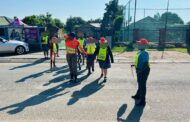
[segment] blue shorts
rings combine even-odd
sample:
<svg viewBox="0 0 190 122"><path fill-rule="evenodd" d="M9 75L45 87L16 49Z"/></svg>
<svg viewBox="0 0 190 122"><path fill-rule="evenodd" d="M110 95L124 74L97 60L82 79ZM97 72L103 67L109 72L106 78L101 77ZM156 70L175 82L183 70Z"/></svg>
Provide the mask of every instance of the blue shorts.
<svg viewBox="0 0 190 122"><path fill-rule="evenodd" d="M48 44L42 44L43 51L48 51L49 49Z"/></svg>

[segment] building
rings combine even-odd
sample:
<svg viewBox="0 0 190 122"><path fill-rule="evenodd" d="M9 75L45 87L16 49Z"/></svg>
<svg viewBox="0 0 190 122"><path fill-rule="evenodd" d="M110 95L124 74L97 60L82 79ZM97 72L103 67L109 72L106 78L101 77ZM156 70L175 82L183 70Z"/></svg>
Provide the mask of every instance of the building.
<svg viewBox="0 0 190 122"><path fill-rule="evenodd" d="M76 28L76 32L78 36L82 36L87 37L88 36L92 36L97 39L100 37L100 23L88 23L84 24Z"/></svg>

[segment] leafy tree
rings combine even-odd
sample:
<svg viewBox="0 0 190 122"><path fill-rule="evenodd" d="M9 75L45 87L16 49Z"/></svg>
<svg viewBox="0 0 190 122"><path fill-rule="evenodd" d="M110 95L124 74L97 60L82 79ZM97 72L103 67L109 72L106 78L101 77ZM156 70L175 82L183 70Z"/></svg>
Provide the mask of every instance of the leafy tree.
<svg viewBox="0 0 190 122"><path fill-rule="evenodd" d="M103 21L99 18L97 19L92 20L94 19L92 19L87 22L88 23L101 23Z"/></svg>
<svg viewBox="0 0 190 122"><path fill-rule="evenodd" d="M154 19L158 21L162 18L161 17L159 13L158 13L154 15Z"/></svg>
<svg viewBox="0 0 190 122"><path fill-rule="evenodd" d="M184 21L175 13L170 12L166 12L162 14L160 20L164 22L166 21L166 15L168 19L168 24L184 24Z"/></svg>
<svg viewBox="0 0 190 122"><path fill-rule="evenodd" d="M186 24L190 25L190 21Z"/></svg>
<svg viewBox="0 0 190 122"><path fill-rule="evenodd" d="M27 24L33 26L42 26L42 22L39 16L33 15L32 16L28 16L23 19L22 21Z"/></svg>
<svg viewBox="0 0 190 122"><path fill-rule="evenodd" d="M72 17L68 18L66 22L65 29L68 33L69 32L75 31L76 28L86 23L81 17Z"/></svg>

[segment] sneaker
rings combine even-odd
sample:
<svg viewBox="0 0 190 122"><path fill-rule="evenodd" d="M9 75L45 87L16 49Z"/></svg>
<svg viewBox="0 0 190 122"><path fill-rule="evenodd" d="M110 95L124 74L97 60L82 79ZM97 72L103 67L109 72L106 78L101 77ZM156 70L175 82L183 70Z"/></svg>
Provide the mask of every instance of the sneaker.
<svg viewBox="0 0 190 122"><path fill-rule="evenodd" d="M137 104L135 105L139 106L146 106L146 102L145 101L141 101Z"/></svg>
<svg viewBox="0 0 190 122"><path fill-rule="evenodd" d="M136 99L134 100L140 99L140 97L136 95L135 95L130 98Z"/></svg>

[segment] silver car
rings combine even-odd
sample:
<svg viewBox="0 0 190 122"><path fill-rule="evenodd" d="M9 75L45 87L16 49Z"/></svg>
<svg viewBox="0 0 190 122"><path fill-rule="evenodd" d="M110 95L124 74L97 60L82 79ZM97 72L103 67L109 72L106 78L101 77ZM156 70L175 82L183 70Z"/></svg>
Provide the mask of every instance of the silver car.
<svg viewBox="0 0 190 122"><path fill-rule="evenodd" d="M5 40L5 39L0 37L0 53L15 53L20 55L25 53L29 52L29 48L27 43L16 40Z"/></svg>

